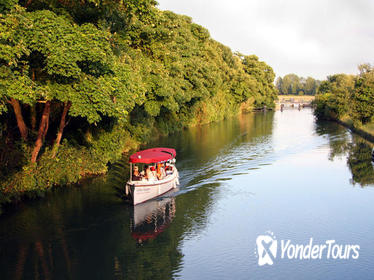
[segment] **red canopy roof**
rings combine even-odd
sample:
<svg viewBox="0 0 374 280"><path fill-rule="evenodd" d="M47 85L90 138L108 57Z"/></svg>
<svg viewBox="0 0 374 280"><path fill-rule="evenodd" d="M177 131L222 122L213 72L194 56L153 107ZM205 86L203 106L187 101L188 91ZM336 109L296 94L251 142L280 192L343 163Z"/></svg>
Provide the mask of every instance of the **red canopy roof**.
<svg viewBox="0 0 374 280"><path fill-rule="evenodd" d="M129 162L132 163L146 163L146 164L159 162L166 161L175 157L176 153L175 149L167 148L151 148L153 149L149 149L141 151L140 151L130 156Z"/></svg>

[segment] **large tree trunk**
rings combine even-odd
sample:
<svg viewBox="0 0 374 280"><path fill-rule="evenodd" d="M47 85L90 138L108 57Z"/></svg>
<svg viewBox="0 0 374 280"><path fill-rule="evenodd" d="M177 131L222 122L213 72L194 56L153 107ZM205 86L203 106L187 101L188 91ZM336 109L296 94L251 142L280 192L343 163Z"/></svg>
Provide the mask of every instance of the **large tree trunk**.
<svg viewBox="0 0 374 280"><path fill-rule="evenodd" d="M24 141L27 141L28 131L23 118L22 113L21 107L19 101L13 98L11 98L10 101L8 101L12 106L13 107L17 122L18 127L22 138L23 138Z"/></svg>
<svg viewBox="0 0 374 280"><path fill-rule="evenodd" d="M69 110L71 106L71 101L70 103L69 101L64 103L64 107L61 118L59 128L53 150L52 158L54 158L55 157L62 138L64 127L65 129L66 123L66 117Z"/></svg>
<svg viewBox="0 0 374 280"><path fill-rule="evenodd" d="M31 160L32 162L36 162L38 155L43 144L44 138L47 132L48 128L51 101L47 101L45 104L42 117L40 122L38 134L32 154Z"/></svg>

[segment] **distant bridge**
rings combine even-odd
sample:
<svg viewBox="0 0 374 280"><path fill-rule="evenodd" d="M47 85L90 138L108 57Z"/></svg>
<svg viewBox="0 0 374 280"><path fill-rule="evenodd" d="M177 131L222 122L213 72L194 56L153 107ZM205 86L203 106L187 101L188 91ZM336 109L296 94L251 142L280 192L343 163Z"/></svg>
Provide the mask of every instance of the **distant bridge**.
<svg viewBox="0 0 374 280"><path fill-rule="evenodd" d="M297 96L283 95L279 95L277 100L276 101L276 108L282 110L285 108L296 108L300 109L302 108L311 107L314 100L314 96Z"/></svg>

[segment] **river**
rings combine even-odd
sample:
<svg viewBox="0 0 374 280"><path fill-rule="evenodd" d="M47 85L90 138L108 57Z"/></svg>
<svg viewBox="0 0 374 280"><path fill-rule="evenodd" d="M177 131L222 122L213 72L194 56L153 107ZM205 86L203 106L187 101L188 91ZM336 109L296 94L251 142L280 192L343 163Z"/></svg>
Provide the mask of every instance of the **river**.
<svg viewBox="0 0 374 280"><path fill-rule="evenodd" d="M143 148L158 146L174 147L177 151L177 165L180 175L180 185L177 191L135 208L119 198L117 188L124 186L128 172L125 159L113 165L107 176L87 180L79 186L55 190L44 199L23 204L0 217L0 279L280 279L372 279L374 275L374 202L374 172L370 160L371 145L333 122L316 122L310 109L251 113L217 123L193 128L155 140ZM327 256L327 250L317 259L294 258L289 250L282 256L282 247L290 239L290 244L313 245L325 244L329 239L338 244L359 245L359 255L349 254L346 258ZM256 239L262 235L270 236L278 247L275 255L256 246ZM259 265L258 258L265 258L267 253L274 264Z"/></svg>

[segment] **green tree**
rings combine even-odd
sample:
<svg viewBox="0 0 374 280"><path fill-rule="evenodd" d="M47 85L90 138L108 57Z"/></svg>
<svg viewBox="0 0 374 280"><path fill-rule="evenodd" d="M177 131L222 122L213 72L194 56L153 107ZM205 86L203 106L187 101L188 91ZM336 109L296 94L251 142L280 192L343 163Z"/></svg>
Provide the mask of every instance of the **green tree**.
<svg viewBox="0 0 374 280"><path fill-rule="evenodd" d="M278 94L284 94L283 90L282 89L282 85L283 81L281 77L278 77L276 80L276 89L278 90Z"/></svg>
<svg viewBox="0 0 374 280"><path fill-rule="evenodd" d="M349 112L350 104L351 95L353 91L354 87L354 76L350 75L342 74L335 74L337 75L328 76L328 93L330 93L330 97L327 104L331 112L337 116L340 117Z"/></svg>
<svg viewBox="0 0 374 280"><path fill-rule="evenodd" d="M288 74L284 76L282 80L282 93L285 94L296 95L300 87L299 84L299 77L295 74Z"/></svg>
<svg viewBox="0 0 374 280"><path fill-rule="evenodd" d="M244 66L244 71L251 76L255 78L258 84L257 87L259 96L261 96L260 101L256 102L259 107L263 105L272 107L276 98L276 91L274 85L275 74L272 68L264 62L259 60L256 55L252 55L248 56L244 56L242 62Z"/></svg>
<svg viewBox="0 0 374 280"><path fill-rule="evenodd" d="M20 132L22 137L27 141L27 129L23 120L20 104L27 104L31 106L43 106L36 140L30 159L35 162L48 131L51 107L63 107L56 143L56 148L60 143L67 112L72 116L84 117L89 123L98 123L104 115L112 117L124 118L130 109L134 106L134 102L128 90L129 82L123 80L131 74L130 68L112 63L114 58L109 42L110 34L100 30L92 24L76 25L64 16L59 16L48 10L27 12L22 7L16 7L10 14L0 19L1 37L1 77L0 84L3 89L3 111L5 102L9 102L13 106Z"/></svg>
<svg viewBox="0 0 374 280"><path fill-rule="evenodd" d="M353 105L353 111L355 118L362 122L362 123L366 123L373 120L374 112L374 68L369 64L364 64L359 66L360 73L356 81L355 85L355 89L352 97Z"/></svg>
<svg viewBox="0 0 374 280"><path fill-rule="evenodd" d="M317 85L317 81L313 78L311 77L307 77L304 88L305 89L305 93L309 95L315 95L316 93Z"/></svg>

